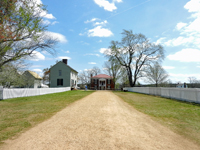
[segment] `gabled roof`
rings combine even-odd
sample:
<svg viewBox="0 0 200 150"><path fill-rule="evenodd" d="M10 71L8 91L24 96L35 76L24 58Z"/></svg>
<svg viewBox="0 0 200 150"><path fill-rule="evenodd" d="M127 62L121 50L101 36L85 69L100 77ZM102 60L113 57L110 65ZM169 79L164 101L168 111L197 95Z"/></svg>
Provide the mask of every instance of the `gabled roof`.
<svg viewBox="0 0 200 150"><path fill-rule="evenodd" d="M100 74L92 77L90 78L104 78L109 79L114 78L105 74Z"/></svg>
<svg viewBox="0 0 200 150"><path fill-rule="evenodd" d="M36 79L41 79L42 81L42 78L36 73L32 71L27 70L27 72L28 72Z"/></svg>
<svg viewBox="0 0 200 150"><path fill-rule="evenodd" d="M72 68L68 65L67 65L69 68L77 73L79 73L77 71Z"/></svg>
<svg viewBox="0 0 200 150"><path fill-rule="evenodd" d="M57 64L61 62L62 63L63 63L67 66L72 70L77 73L78 73L78 72L68 65L61 61L59 61L59 62L52 66L50 69L57 65Z"/></svg>

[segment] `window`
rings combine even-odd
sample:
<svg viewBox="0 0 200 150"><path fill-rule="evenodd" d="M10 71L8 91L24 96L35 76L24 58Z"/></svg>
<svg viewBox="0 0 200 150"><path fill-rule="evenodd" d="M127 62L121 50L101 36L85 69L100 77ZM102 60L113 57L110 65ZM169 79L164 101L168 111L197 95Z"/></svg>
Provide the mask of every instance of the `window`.
<svg viewBox="0 0 200 150"><path fill-rule="evenodd" d="M106 84L110 84L110 79L108 79L108 83Z"/></svg>
<svg viewBox="0 0 200 150"><path fill-rule="evenodd" d="M75 80L71 79L71 86L74 86L74 81Z"/></svg>
<svg viewBox="0 0 200 150"><path fill-rule="evenodd" d="M62 74L62 70L59 70L59 76L63 75Z"/></svg>
<svg viewBox="0 0 200 150"><path fill-rule="evenodd" d="M108 89L110 89L110 86L108 86Z"/></svg>
<svg viewBox="0 0 200 150"><path fill-rule="evenodd" d="M63 79L57 79L57 86L63 86Z"/></svg>
<svg viewBox="0 0 200 150"><path fill-rule="evenodd" d="M96 85L97 83L97 79L94 79L95 83Z"/></svg>

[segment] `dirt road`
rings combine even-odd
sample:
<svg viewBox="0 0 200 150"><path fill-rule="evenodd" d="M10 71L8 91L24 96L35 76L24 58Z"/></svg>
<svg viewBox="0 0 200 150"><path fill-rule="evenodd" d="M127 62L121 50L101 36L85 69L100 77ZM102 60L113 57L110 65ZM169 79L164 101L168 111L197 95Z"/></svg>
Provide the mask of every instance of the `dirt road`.
<svg viewBox="0 0 200 150"><path fill-rule="evenodd" d="M157 150L191 150L200 149L198 146L171 131L167 128L150 119L149 117L137 111L123 101L111 92L105 91L98 91L74 103L58 113L48 120L40 124L24 133L15 140L7 140L5 145L0 149L11 150L76 150L94 150L98 149L107 150Z"/></svg>

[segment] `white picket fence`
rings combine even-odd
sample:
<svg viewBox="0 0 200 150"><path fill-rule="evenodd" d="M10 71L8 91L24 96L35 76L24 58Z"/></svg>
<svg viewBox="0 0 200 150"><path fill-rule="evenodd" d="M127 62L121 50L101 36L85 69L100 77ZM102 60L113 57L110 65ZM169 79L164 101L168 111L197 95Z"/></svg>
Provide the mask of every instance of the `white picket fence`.
<svg viewBox="0 0 200 150"><path fill-rule="evenodd" d="M53 93L57 93L71 90L71 88L70 87L66 87L64 88L24 88L8 89L0 89L0 99L6 99L20 97L25 97L32 96L41 95Z"/></svg>
<svg viewBox="0 0 200 150"><path fill-rule="evenodd" d="M174 99L179 100L191 102L200 103L200 89L194 88L196 89L190 88L172 88L152 87L127 87L122 90L128 90L126 91L141 93L145 94L161 96L162 97Z"/></svg>

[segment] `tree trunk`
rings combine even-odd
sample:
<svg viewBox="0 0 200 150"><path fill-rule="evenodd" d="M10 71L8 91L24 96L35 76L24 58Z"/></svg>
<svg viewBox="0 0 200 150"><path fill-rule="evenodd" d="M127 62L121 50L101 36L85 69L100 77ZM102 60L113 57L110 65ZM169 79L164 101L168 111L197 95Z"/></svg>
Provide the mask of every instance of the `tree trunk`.
<svg viewBox="0 0 200 150"><path fill-rule="evenodd" d="M134 77L133 86L131 87L135 87L136 81L136 77Z"/></svg>
<svg viewBox="0 0 200 150"><path fill-rule="evenodd" d="M132 71L130 67L127 68L128 73L129 83L132 88L134 85L132 81Z"/></svg>

